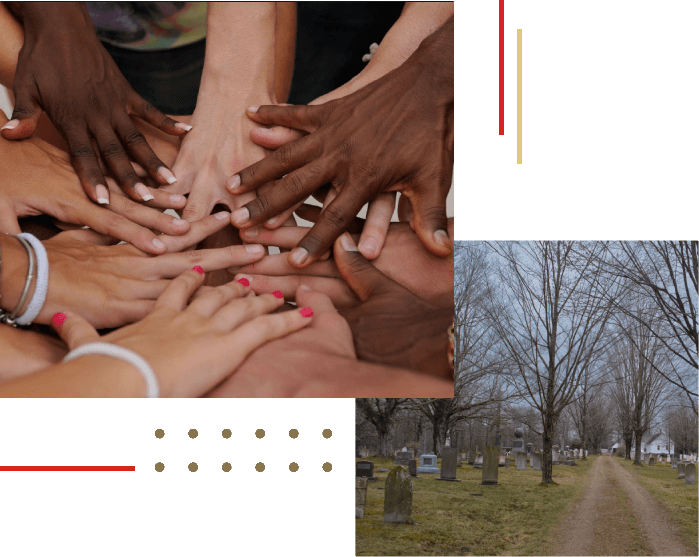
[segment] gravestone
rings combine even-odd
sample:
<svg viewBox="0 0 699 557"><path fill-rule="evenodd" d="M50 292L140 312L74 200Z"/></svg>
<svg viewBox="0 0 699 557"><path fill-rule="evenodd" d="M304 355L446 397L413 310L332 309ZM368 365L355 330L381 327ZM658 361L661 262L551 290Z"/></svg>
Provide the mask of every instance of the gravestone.
<svg viewBox="0 0 699 557"><path fill-rule="evenodd" d="M402 524L412 524L411 511L412 513L412 503L413 487L411 478L408 472L401 466L395 466L389 473L386 480L384 502L384 522Z"/></svg>
<svg viewBox="0 0 699 557"><path fill-rule="evenodd" d="M677 468L677 459L674 457L672 457L671 462L671 467L675 469Z"/></svg>
<svg viewBox="0 0 699 557"><path fill-rule="evenodd" d="M685 477L685 468L686 464L683 462L678 462L678 468L677 466L678 472L678 479L684 479Z"/></svg>
<svg viewBox="0 0 699 557"><path fill-rule="evenodd" d="M440 469L436 466L437 456L433 454L424 454L420 456L420 465L417 469L417 473L437 474L440 473Z"/></svg>
<svg viewBox="0 0 699 557"><path fill-rule="evenodd" d="M450 448L444 448L442 452L441 473L438 480L451 481L462 481L457 479L456 480L457 457L457 450Z"/></svg>
<svg viewBox="0 0 699 557"><path fill-rule="evenodd" d="M356 477L356 519L363 519L366 501L367 489L367 477Z"/></svg>
<svg viewBox="0 0 699 557"><path fill-rule="evenodd" d="M542 461L541 454L537 452L533 452L531 455L531 467L535 470L541 471Z"/></svg>
<svg viewBox="0 0 699 557"><path fill-rule="evenodd" d="M498 456L498 467L505 467L506 463L505 464L506 456L507 455L502 455L502 454Z"/></svg>
<svg viewBox="0 0 699 557"><path fill-rule="evenodd" d="M696 464L690 463L685 466L685 484L695 484Z"/></svg>
<svg viewBox="0 0 699 557"><path fill-rule="evenodd" d="M533 446L533 444L531 443L527 443L526 446L526 452L530 454L531 454Z"/></svg>
<svg viewBox="0 0 699 557"><path fill-rule="evenodd" d="M511 459L509 456L505 458L505 468L509 468L510 467Z"/></svg>
<svg viewBox="0 0 699 557"><path fill-rule="evenodd" d="M514 432L515 439L513 441L512 448L512 452L516 453L525 451L523 438L523 431L521 428L517 428Z"/></svg>
<svg viewBox="0 0 699 557"><path fill-rule="evenodd" d="M554 449L553 451L552 449L552 465L557 465L559 464L558 459L558 451Z"/></svg>
<svg viewBox="0 0 699 557"><path fill-rule="evenodd" d="M517 452L519 453L515 453L515 461L516 469L519 470L526 470L527 462L527 460L526 453L522 452Z"/></svg>
<svg viewBox="0 0 699 557"><path fill-rule="evenodd" d="M477 452L473 466L474 469L482 469L483 467L483 455L479 452Z"/></svg>
<svg viewBox="0 0 699 557"><path fill-rule="evenodd" d="M468 464L473 465L475 461L475 451L469 449L467 459Z"/></svg>
<svg viewBox="0 0 699 557"><path fill-rule="evenodd" d="M374 469L374 463L371 461L358 461L356 464L356 477L367 477L371 481L375 481L378 479L373 475Z"/></svg>
<svg viewBox="0 0 699 557"><path fill-rule="evenodd" d="M651 455L648 461L648 465L650 466L654 466L656 461L655 460L655 456Z"/></svg>
<svg viewBox="0 0 699 557"><path fill-rule="evenodd" d="M413 451L409 451L404 447L402 451L395 451L395 458L394 465L401 465L408 466L408 461L414 458Z"/></svg>
<svg viewBox="0 0 699 557"><path fill-rule="evenodd" d="M417 460L413 459L408 462L408 469L411 476L412 477L420 477L418 476L417 475Z"/></svg>
<svg viewBox="0 0 699 557"><path fill-rule="evenodd" d="M481 485L498 485L498 448L493 446L489 446L485 448L485 452L483 457L482 474L482 481Z"/></svg>

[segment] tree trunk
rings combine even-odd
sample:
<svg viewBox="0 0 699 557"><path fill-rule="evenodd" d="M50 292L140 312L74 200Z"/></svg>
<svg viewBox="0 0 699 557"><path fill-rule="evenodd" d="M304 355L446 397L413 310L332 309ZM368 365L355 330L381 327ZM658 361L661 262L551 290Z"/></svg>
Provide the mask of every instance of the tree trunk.
<svg viewBox="0 0 699 557"><path fill-rule="evenodd" d="M634 434L635 438L635 453L633 465L641 465L641 441L643 433L642 430L635 430Z"/></svg>
<svg viewBox="0 0 699 557"><path fill-rule="evenodd" d="M631 450L633 443L633 433L634 432L630 431L625 435L624 434L625 452L625 459L631 459Z"/></svg>
<svg viewBox="0 0 699 557"><path fill-rule="evenodd" d="M389 424L385 424L381 427L377 427L377 431L379 444L379 456L386 458L393 456L392 453L392 435L391 428Z"/></svg>
<svg viewBox="0 0 699 557"><path fill-rule="evenodd" d="M583 402L581 416L581 420L582 430L581 434L582 440L582 453L581 460L587 460L585 455L587 444L586 446L587 430L587 402L586 391L583 394Z"/></svg>
<svg viewBox="0 0 699 557"><path fill-rule="evenodd" d="M447 427L446 421L443 420L438 423L433 423L433 428L434 454L441 458L441 449L445 446Z"/></svg>
<svg viewBox="0 0 699 557"><path fill-rule="evenodd" d="M553 483L552 476L552 451L554 432L554 419L552 411L548 407L544 416L543 425L543 444L542 467L542 483L548 484Z"/></svg>

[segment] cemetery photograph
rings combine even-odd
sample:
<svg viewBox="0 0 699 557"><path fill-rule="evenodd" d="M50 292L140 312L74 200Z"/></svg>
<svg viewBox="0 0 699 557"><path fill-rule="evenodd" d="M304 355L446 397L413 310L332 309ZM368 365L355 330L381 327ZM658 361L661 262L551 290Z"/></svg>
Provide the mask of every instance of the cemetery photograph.
<svg viewBox="0 0 699 557"><path fill-rule="evenodd" d="M356 399L356 555L698 555L697 440L697 242L458 242L455 249L455 397L448 399Z"/></svg>

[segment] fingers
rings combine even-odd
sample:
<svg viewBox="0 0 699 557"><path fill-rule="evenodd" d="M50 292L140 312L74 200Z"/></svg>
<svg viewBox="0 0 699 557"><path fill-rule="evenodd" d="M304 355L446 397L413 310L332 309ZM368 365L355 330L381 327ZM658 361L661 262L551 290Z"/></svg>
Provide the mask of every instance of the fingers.
<svg viewBox="0 0 699 557"><path fill-rule="evenodd" d="M384 293L394 287L403 288L381 272L370 262L362 256L350 235L346 233L337 239L334 245L335 262L342 277L358 297L364 302L374 295Z"/></svg>
<svg viewBox="0 0 699 557"><path fill-rule="evenodd" d="M270 230L260 226L253 226L253 227L240 230L241 239L246 242L255 242L267 246L276 246L283 249L292 249L305 235L309 229L305 227L284 227L274 230Z"/></svg>
<svg viewBox="0 0 699 557"><path fill-rule="evenodd" d="M152 230L156 230L163 233L177 236L187 233L191 228L190 223L183 219L180 219L157 210L133 201L126 197L121 195L113 195L110 202L109 209L115 213L123 216L132 222Z"/></svg>
<svg viewBox="0 0 699 557"><path fill-rule="evenodd" d="M109 203L110 198L104 175L86 129L82 128L64 129L65 139L68 146L72 164L78 176L84 191L93 202L104 205Z"/></svg>
<svg viewBox="0 0 699 557"><path fill-rule="evenodd" d="M356 358L356 354L354 346L354 342L351 329L348 323L339 313L328 296L322 293L313 291L305 287L300 287L296 294L296 301L299 306L308 307L312 307L314 320L313 326L317 328L322 328L333 340L333 347L344 355L352 358Z"/></svg>
<svg viewBox="0 0 699 557"><path fill-rule="evenodd" d="M207 272L234 267L236 268L256 262L263 258L265 251L261 245L237 245L215 249L200 249L168 254L156 258L148 259L146 279L163 278L172 278L195 266L200 266Z"/></svg>
<svg viewBox="0 0 699 557"><path fill-rule="evenodd" d="M286 254L282 253L265 256L255 263L240 268L238 272L243 273L279 276L298 274L317 276L333 277L337 278L340 276L335 264L331 261L318 261L303 269L298 270L289 264Z"/></svg>
<svg viewBox="0 0 699 557"><path fill-rule="evenodd" d="M125 114L116 129L121 142L127 151L135 160L151 177L162 185L168 185L177 182L176 178L172 171L158 158L148 143L143 135L135 126L132 120Z"/></svg>
<svg viewBox="0 0 699 557"><path fill-rule="evenodd" d="M42 111L38 98L38 94L36 86L33 81L20 82L16 79L13 89L15 102L11 120L2 127L2 136L9 140L24 139L30 137L36 129L38 121Z"/></svg>
<svg viewBox="0 0 699 557"><path fill-rule="evenodd" d="M172 281L158 299L155 305L156 308L166 308L181 312L186 306L189 299L199 287L203 284L205 276L203 272L192 269L185 272Z"/></svg>
<svg viewBox="0 0 699 557"><path fill-rule="evenodd" d="M230 330L246 322L259 316L273 312L284 304L284 299L271 294L263 294L259 296L248 297L241 299L235 300L220 309L216 314L214 318L219 325L225 330Z"/></svg>
<svg viewBox="0 0 699 557"><path fill-rule="evenodd" d="M21 231L15 212L11 204L0 200L0 233L19 234Z"/></svg>
<svg viewBox="0 0 699 557"><path fill-rule="evenodd" d="M52 320L52 325L60 337L67 345L70 351L82 345L92 342L98 341L100 337L95 328L83 318L78 315L68 312L60 312L53 315Z"/></svg>
<svg viewBox="0 0 699 557"><path fill-rule="evenodd" d="M414 228L420 240L427 250L438 256L449 256L452 252L452 241L448 234L448 221L446 211L446 199L448 191L444 193L439 187L422 187L413 191L404 190L404 195L408 196L413 210Z"/></svg>
<svg viewBox="0 0 699 557"><path fill-rule="evenodd" d="M262 147L271 150L275 150L284 145L303 137L304 133L300 131L284 127L279 126L271 128L264 128L260 127L251 129L250 137L253 142Z"/></svg>
<svg viewBox="0 0 699 557"><path fill-rule="evenodd" d="M158 109L135 93L132 102L132 106L133 114L166 133L173 135L177 135L181 136L192 129L192 126L179 122L167 116Z"/></svg>
<svg viewBox="0 0 699 557"><path fill-rule="evenodd" d="M142 178L138 176L121 143L111 128L97 127L91 130L95 138L103 161L112 176L126 194L133 199L139 201L151 201L154 197L144 183Z"/></svg>
<svg viewBox="0 0 699 557"><path fill-rule="evenodd" d="M187 199L186 205L182 213L182 218L187 221L192 222L200 220L211 213L213 206L211 195L207 188L195 188L189 195Z"/></svg>
<svg viewBox="0 0 699 557"><path fill-rule="evenodd" d="M166 250L171 253L183 251L194 246L206 238L228 226L231 214L225 211L220 212L206 217L198 221L190 223L190 232L181 236L173 236L163 235L159 237L166 247Z"/></svg>
<svg viewBox="0 0 699 557"><path fill-rule="evenodd" d="M309 105L266 105L258 107L250 107L247 111L247 116L252 120L260 124L284 126L296 130L301 130L307 132L313 132L321 126L325 109L322 104L317 106Z"/></svg>
<svg viewBox="0 0 699 557"><path fill-rule="evenodd" d="M252 351L269 341L282 337L310 325L312 321L312 316L306 316L309 312L301 313L301 309L274 314L259 316L234 330L231 334L231 341L237 353L242 353L242 359L246 358Z"/></svg>
<svg viewBox="0 0 699 557"><path fill-rule="evenodd" d="M190 303L187 310L204 317L210 317L232 300L241 298L249 293L250 289L242 284L237 282L232 282L212 289L199 297Z"/></svg>
<svg viewBox="0 0 699 557"><path fill-rule="evenodd" d="M358 246L360 253L370 260L377 258L382 250L394 210L396 196L396 192L380 193L368 206L367 216Z"/></svg>

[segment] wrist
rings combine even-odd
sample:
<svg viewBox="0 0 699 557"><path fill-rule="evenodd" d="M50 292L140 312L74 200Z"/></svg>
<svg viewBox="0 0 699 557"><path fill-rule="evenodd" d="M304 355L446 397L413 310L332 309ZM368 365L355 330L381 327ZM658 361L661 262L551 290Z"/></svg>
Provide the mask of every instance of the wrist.
<svg viewBox="0 0 699 557"><path fill-rule="evenodd" d="M10 11L23 23L26 32L30 32L34 28L41 28L44 32L52 29L64 31L68 29L73 32L82 26L92 29L92 22L84 2L17 2L19 9Z"/></svg>

